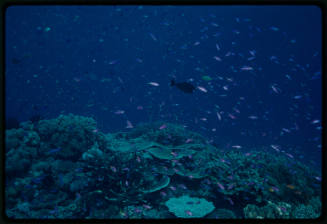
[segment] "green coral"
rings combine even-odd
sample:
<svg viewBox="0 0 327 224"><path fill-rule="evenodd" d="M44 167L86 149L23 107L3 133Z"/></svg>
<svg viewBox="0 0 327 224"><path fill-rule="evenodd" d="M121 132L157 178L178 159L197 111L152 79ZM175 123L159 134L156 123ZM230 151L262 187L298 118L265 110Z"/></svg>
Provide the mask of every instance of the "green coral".
<svg viewBox="0 0 327 224"><path fill-rule="evenodd" d="M186 218L200 217L221 218L232 218L236 216L232 211L221 208L214 210L215 206L220 206L227 202L244 208L244 216L250 218L281 218L304 217L311 213L313 218L320 215L321 204L317 198L320 194L320 183L317 172L280 152L279 154L260 150L245 153L237 150L224 151L208 144L202 136L186 130L184 126L167 123L157 122L138 126L128 132L111 133L105 134L97 130L95 121L91 118L72 115L62 115L57 118L48 120L42 120L37 123L26 122L17 129L6 131L6 172L9 186L6 190L6 201L11 208L7 211L12 215L15 211L19 214L15 217L28 217L17 209L17 196L23 194L30 202L31 217L54 210L51 204L58 204L58 209L67 209L67 213L61 214L63 218L72 217L78 215L85 218L114 217L125 217L123 208L136 208L137 217L150 218L157 217L164 218L176 216ZM143 215L139 211L144 204L151 205L151 209L143 209ZM42 198L44 202L36 202L35 196ZM169 209L162 209L164 203ZM281 198L289 203L280 202ZM193 195L180 197L184 194ZM44 188L48 184L50 189ZM59 217L53 214L48 216ZM61 199L55 201L56 197Z"/></svg>
<svg viewBox="0 0 327 224"><path fill-rule="evenodd" d="M82 159L85 160L98 160L103 159L103 154L104 154L98 147L97 141L92 147L92 148L82 154Z"/></svg>
<svg viewBox="0 0 327 224"><path fill-rule="evenodd" d="M321 199L317 197L315 197L310 200L309 204L305 205L306 204L301 204L295 207L293 211L292 212L292 217L296 219L314 219L320 217L321 213Z"/></svg>
<svg viewBox="0 0 327 224"><path fill-rule="evenodd" d="M183 218L199 218L203 217L211 212L215 209L215 207L212 202L208 202L206 199L200 198L190 197L186 195L178 198L171 198L164 204L168 207L169 211L173 213L176 217Z"/></svg>
<svg viewBox="0 0 327 224"><path fill-rule="evenodd" d="M60 147L62 150L58 152L58 155L63 158L68 159L77 160L81 154L91 147L94 143L97 135L96 131L96 122L91 118L69 114L70 115L61 115L57 118L48 120L40 120L36 128L36 129L42 141L49 143L40 149L43 153L54 147Z"/></svg>
<svg viewBox="0 0 327 224"><path fill-rule="evenodd" d="M23 143L28 146L34 147L38 147L40 143L40 138L38 134L36 133L38 132L33 131L30 131L26 133L28 134L24 137Z"/></svg>
<svg viewBox="0 0 327 224"><path fill-rule="evenodd" d="M158 191L168 186L170 182L170 178L167 176L162 177L159 181L156 181L149 186L146 190L142 190L143 193L150 193Z"/></svg>
<svg viewBox="0 0 327 224"><path fill-rule="evenodd" d="M195 143L206 144L206 139L202 136L194 132L188 130L183 126L170 123L158 122L151 123L141 124L136 127L128 133L128 138L136 138L140 137L148 141L153 141L163 145L169 145L176 146L184 144L187 139L192 139L192 142ZM161 128L164 124L165 128Z"/></svg>
<svg viewBox="0 0 327 224"><path fill-rule="evenodd" d="M35 148L26 147L24 148L14 149L9 151L6 155L6 159L5 163L6 173L7 177L12 178L23 175L26 173L32 164L32 159L34 154L35 157ZM34 152L33 154L31 153Z"/></svg>
<svg viewBox="0 0 327 224"><path fill-rule="evenodd" d="M243 209L245 218L261 219L266 218L273 218L271 219L282 218L280 219L290 218L291 205L287 203L283 202L274 203L268 200L266 205L261 207L258 206L253 204L249 204Z"/></svg>
<svg viewBox="0 0 327 224"><path fill-rule="evenodd" d="M25 131L21 128L17 129L13 129L7 130L5 132L5 143L6 151L8 151L11 149L15 149L19 147L23 143L24 135Z"/></svg>

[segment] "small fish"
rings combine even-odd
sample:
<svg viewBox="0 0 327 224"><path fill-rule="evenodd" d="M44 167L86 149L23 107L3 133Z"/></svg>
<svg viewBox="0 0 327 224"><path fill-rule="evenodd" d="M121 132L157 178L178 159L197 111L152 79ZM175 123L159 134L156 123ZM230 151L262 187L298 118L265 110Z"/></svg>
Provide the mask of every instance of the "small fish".
<svg viewBox="0 0 327 224"><path fill-rule="evenodd" d="M216 23L211 22L213 23L210 24L215 27L219 27L220 26Z"/></svg>
<svg viewBox="0 0 327 224"><path fill-rule="evenodd" d="M126 121L127 125L126 128L133 128L133 127L132 123L128 120Z"/></svg>
<svg viewBox="0 0 327 224"><path fill-rule="evenodd" d="M250 49L249 53L253 56L255 56L256 51L254 50L251 51Z"/></svg>
<svg viewBox="0 0 327 224"><path fill-rule="evenodd" d="M143 212L142 211L142 210L138 208L134 208L134 212L137 213Z"/></svg>
<svg viewBox="0 0 327 224"><path fill-rule="evenodd" d="M222 163L226 163L226 162L224 159L220 159L220 160Z"/></svg>
<svg viewBox="0 0 327 224"><path fill-rule="evenodd" d="M203 88L205 87L200 86L196 87L201 91L205 93L209 92L206 90L208 89Z"/></svg>
<svg viewBox="0 0 327 224"><path fill-rule="evenodd" d="M143 203L143 207L146 209L151 209L152 207L148 205L144 204Z"/></svg>
<svg viewBox="0 0 327 224"><path fill-rule="evenodd" d="M200 44L200 42L198 41L196 42L192 45L196 46Z"/></svg>
<svg viewBox="0 0 327 224"><path fill-rule="evenodd" d="M233 108L233 109L236 113L240 113L240 112L237 108Z"/></svg>
<svg viewBox="0 0 327 224"><path fill-rule="evenodd" d="M143 110L143 106L137 106L137 110Z"/></svg>
<svg viewBox="0 0 327 224"><path fill-rule="evenodd" d="M119 61L117 60L113 60L109 62L109 65L112 65L117 63Z"/></svg>
<svg viewBox="0 0 327 224"><path fill-rule="evenodd" d="M217 115L218 120L221 120L222 119L220 113L218 112L216 113Z"/></svg>
<svg viewBox="0 0 327 224"><path fill-rule="evenodd" d="M239 145L233 145L232 148L234 148L238 149L243 148Z"/></svg>
<svg viewBox="0 0 327 224"><path fill-rule="evenodd" d="M290 77L291 76L286 74L285 77L290 80L292 80L292 78Z"/></svg>
<svg viewBox="0 0 327 224"><path fill-rule="evenodd" d="M253 120L257 120L259 118L256 116L252 115L248 117L249 119Z"/></svg>
<svg viewBox="0 0 327 224"><path fill-rule="evenodd" d="M285 153L288 157L293 158L295 157L291 154L287 153Z"/></svg>
<svg viewBox="0 0 327 224"><path fill-rule="evenodd" d="M278 152L280 151L280 146L276 145L269 145Z"/></svg>
<svg viewBox="0 0 327 224"><path fill-rule="evenodd" d="M140 157L138 155L136 159L139 164L141 161Z"/></svg>
<svg viewBox="0 0 327 224"><path fill-rule="evenodd" d="M320 122L320 120L314 120L310 123L312 124L316 124Z"/></svg>
<svg viewBox="0 0 327 224"><path fill-rule="evenodd" d="M271 28L270 26L270 30L275 31L279 31L279 28L277 27L272 26Z"/></svg>
<svg viewBox="0 0 327 224"><path fill-rule="evenodd" d="M298 96L294 96L293 99L301 99L303 97L300 95L296 95Z"/></svg>
<svg viewBox="0 0 327 224"><path fill-rule="evenodd" d="M177 157L178 153L174 152L171 152L171 156L172 155L175 157Z"/></svg>
<svg viewBox="0 0 327 224"><path fill-rule="evenodd" d="M279 192L279 188L274 186L270 187L276 192Z"/></svg>
<svg viewBox="0 0 327 224"><path fill-rule="evenodd" d="M218 44L216 42L216 47L217 51L220 51L220 48Z"/></svg>
<svg viewBox="0 0 327 224"><path fill-rule="evenodd" d="M47 153L52 154L52 153L56 153L62 150L63 149L59 147L59 148L52 149L47 152Z"/></svg>
<svg viewBox="0 0 327 224"><path fill-rule="evenodd" d="M193 216L193 213L189 210L185 210L185 213L189 216Z"/></svg>
<svg viewBox="0 0 327 224"><path fill-rule="evenodd" d="M117 171L117 170L115 166L110 166L110 168L115 174Z"/></svg>
<svg viewBox="0 0 327 224"><path fill-rule="evenodd" d="M185 141L185 143L189 143L193 141L193 139L189 138Z"/></svg>
<svg viewBox="0 0 327 224"><path fill-rule="evenodd" d="M232 119L236 119L236 116L233 115L229 113L228 116Z"/></svg>
<svg viewBox="0 0 327 224"><path fill-rule="evenodd" d="M159 129L161 130L167 128L167 126L168 125L164 124L162 125L161 125Z"/></svg>
<svg viewBox="0 0 327 224"><path fill-rule="evenodd" d="M167 196L167 193L163 191L162 192L161 190L160 195L164 197Z"/></svg>
<svg viewBox="0 0 327 224"><path fill-rule="evenodd" d="M286 186L286 187L292 190L296 188L294 187L296 186L289 184L287 185Z"/></svg>
<svg viewBox="0 0 327 224"><path fill-rule="evenodd" d="M288 210L286 208L281 206L282 207L278 207L282 210L280 211L286 212Z"/></svg>
<svg viewBox="0 0 327 224"><path fill-rule="evenodd" d="M228 197L227 199L231 205L234 205L234 203L231 198Z"/></svg>
<svg viewBox="0 0 327 224"><path fill-rule="evenodd" d="M254 70L253 67L248 66L244 66L240 68L241 70L246 71L250 71Z"/></svg>
<svg viewBox="0 0 327 224"><path fill-rule="evenodd" d="M152 40L157 41L157 39L153 33L149 33L149 34L152 39Z"/></svg>
<svg viewBox="0 0 327 224"><path fill-rule="evenodd" d="M218 187L222 190L225 190L225 188L221 183L217 182Z"/></svg>
<svg viewBox="0 0 327 224"><path fill-rule="evenodd" d="M212 78L209 76L202 76L202 79L205 81L212 81Z"/></svg>
<svg viewBox="0 0 327 224"><path fill-rule="evenodd" d="M281 91L279 88L274 85L271 85L272 90L276 93L279 94Z"/></svg>
<svg viewBox="0 0 327 224"><path fill-rule="evenodd" d="M155 87L159 86L159 83L155 82L149 82L148 84L153 86L157 86Z"/></svg>
<svg viewBox="0 0 327 224"><path fill-rule="evenodd" d="M188 188L183 184L179 184L178 186L182 189L186 190Z"/></svg>
<svg viewBox="0 0 327 224"><path fill-rule="evenodd" d="M174 191L176 191L176 187L172 186L169 187L169 188Z"/></svg>
<svg viewBox="0 0 327 224"><path fill-rule="evenodd" d="M115 114L120 115L125 113L125 111L123 110L118 110L114 112Z"/></svg>
<svg viewBox="0 0 327 224"><path fill-rule="evenodd" d="M128 214L126 212L122 211L120 211L120 215L125 218L128 218Z"/></svg>
<svg viewBox="0 0 327 224"><path fill-rule="evenodd" d="M212 57L217 61L222 61L222 59L220 57L216 56Z"/></svg>

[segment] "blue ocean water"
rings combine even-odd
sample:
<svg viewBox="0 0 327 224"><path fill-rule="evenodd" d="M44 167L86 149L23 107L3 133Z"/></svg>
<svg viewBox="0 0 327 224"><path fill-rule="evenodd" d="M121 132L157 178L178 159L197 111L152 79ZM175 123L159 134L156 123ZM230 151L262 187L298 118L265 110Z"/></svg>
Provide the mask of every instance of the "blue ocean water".
<svg viewBox="0 0 327 224"><path fill-rule="evenodd" d="M34 119L53 119L62 114L72 114L90 117L97 121L98 131L105 132L127 131L141 123L160 121L179 124L206 137L211 144L228 150L238 149L242 150L259 149L270 152L276 151L315 167L319 173L321 165L322 67L322 35L321 10L315 6L234 6L12 6L6 10L5 39L5 99L6 117L22 122ZM177 83L187 83L195 87L191 94L181 87L171 85L172 79Z"/></svg>
<svg viewBox="0 0 327 224"><path fill-rule="evenodd" d="M98 123L99 129L105 132L124 129L128 120L135 125L141 122L160 120L173 121L186 125L192 130L198 131L219 144L229 144L250 147L274 144L283 145L291 152L319 164L321 160L321 85L321 13L319 8L314 6L163 6L79 6L14 6L8 8L6 14L6 115L24 121L37 114L45 118L53 118L62 113L71 113L94 117ZM209 91L205 93L197 89L190 95L170 86L170 81L174 78L180 82L188 81L195 86L202 86ZM149 85L148 82L156 82L161 85L157 87ZM202 80L202 76L209 76L213 79L209 81ZM242 66L249 66L253 70L243 71ZM275 93L271 87L276 86L281 92ZM118 110L124 110L124 114L120 115L114 114ZM217 112L221 113L222 120L217 119ZM311 122L315 120L320 120L315 125ZM142 106L144 110L138 110L137 106ZM214 60L215 55L222 61ZM231 119L229 113L237 118Z"/></svg>

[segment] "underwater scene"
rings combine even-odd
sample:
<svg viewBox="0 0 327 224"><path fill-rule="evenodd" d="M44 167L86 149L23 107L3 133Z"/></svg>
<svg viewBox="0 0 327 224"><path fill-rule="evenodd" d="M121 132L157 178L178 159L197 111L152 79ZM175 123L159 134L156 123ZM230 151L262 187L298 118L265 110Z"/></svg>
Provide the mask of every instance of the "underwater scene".
<svg viewBox="0 0 327 224"><path fill-rule="evenodd" d="M175 219L179 218L232 219L314 219L321 216L322 126L322 37L321 10L315 6L174 5L32 6L8 6L5 17L5 215L11 219Z"/></svg>

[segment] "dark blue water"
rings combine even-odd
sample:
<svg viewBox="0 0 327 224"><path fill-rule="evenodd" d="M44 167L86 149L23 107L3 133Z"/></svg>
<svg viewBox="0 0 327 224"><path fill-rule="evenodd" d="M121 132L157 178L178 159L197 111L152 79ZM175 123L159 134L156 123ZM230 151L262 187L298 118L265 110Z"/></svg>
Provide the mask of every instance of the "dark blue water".
<svg viewBox="0 0 327 224"><path fill-rule="evenodd" d="M161 120L186 125L189 129L201 133L219 147L229 148L240 145L244 150L251 149L274 150L270 145L278 145L281 149L306 163L310 163L319 167L321 163L321 63L321 13L319 8L306 6L250 6L204 6L200 7L186 6L119 6L57 7L15 6L7 9L6 16L5 70L6 86L6 118L12 117L24 122L37 115L47 119L70 113L93 117L97 122L99 130L106 132L124 130L129 120L135 127L138 123ZM169 85L171 80L191 83L196 89L191 95L178 89ZM148 82L155 82L160 86L153 86ZM209 76L211 80L207 81L202 76ZM205 88L206 92L200 91L199 86ZM124 114L116 114L120 109ZM217 111L222 118L218 120Z"/></svg>

